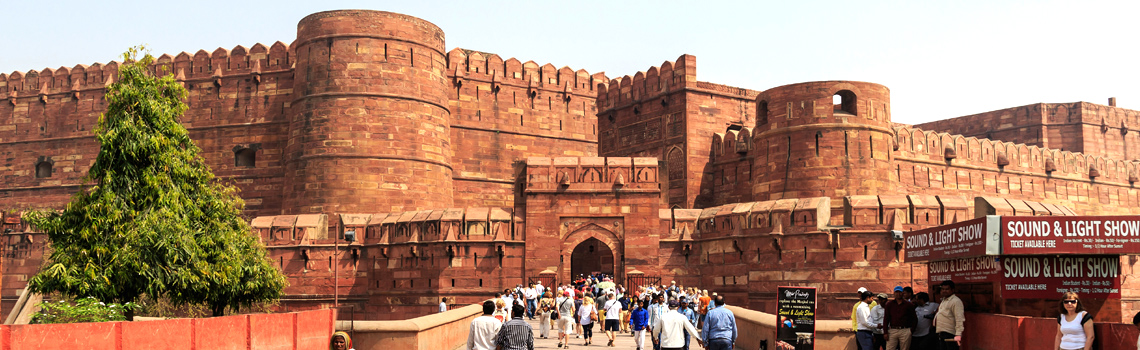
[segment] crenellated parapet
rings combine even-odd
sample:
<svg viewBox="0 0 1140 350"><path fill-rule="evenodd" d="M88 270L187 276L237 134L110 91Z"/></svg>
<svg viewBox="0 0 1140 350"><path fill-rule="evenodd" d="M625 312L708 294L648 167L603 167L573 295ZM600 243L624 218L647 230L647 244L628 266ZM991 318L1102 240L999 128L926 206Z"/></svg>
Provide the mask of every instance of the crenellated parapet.
<svg viewBox="0 0 1140 350"><path fill-rule="evenodd" d="M660 192L658 173L658 161L654 158L604 157L559 157L555 158L533 157L526 160L526 193L576 193L605 192L615 193L630 192L640 192L651 193Z"/></svg>

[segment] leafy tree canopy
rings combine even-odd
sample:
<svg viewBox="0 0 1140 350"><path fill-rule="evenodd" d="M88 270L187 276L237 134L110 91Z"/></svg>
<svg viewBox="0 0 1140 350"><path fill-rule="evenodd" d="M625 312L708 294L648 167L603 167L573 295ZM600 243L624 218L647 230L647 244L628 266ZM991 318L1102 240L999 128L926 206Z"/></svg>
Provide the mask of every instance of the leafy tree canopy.
<svg viewBox="0 0 1140 350"><path fill-rule="evenodd" d="M40 293L58 292L75 298L94 297L103 301L123 303L136 301L143 294L155 297L166 297L176 304L206 303L217 317L226 310L279 298L286 283L284 276L268 260L265 250L240 214L244 204L233 187L217 181L179 119L187 107L182 101L187 95L186 90L169 75L159 78L147 72L153 58L140 46L126 52L117 79L107 90L108 109L101 116L94 131L101 148L85 179L89 187L77 193L63 211L30 211L24 219L48 235L52 248L48 262L30 282L33 291Z"/></svg>

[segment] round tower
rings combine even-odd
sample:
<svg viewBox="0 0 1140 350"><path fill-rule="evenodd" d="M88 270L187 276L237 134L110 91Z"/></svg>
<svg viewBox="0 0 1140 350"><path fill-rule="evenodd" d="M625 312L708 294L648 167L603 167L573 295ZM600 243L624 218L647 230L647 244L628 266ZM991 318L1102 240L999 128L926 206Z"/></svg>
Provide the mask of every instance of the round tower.
<svg viewBox="0 0 1140 350"><path fill-rule="evenodd" d="M757 124L754 130L754 148L766 153L754 163L753 173L761 177L752 188L755 200L764 200L826 196L836 198L852 195L895 194L892 178L896 178L891 159L893 136L890 117L890 89L878 84L848 81L824 81L786 85L766 90L757 96Z"/></svg>
<svg viewBox="0 0 1140 350"><path fill-rule="evenodd" d="M440 28L422 19L395 13L363 10L343 10L314 13L300 20L295 44L294 98L288 113L290 135L284 158L286 173L284 212L288 214L370 212L392 212L451 207L452 201L452 172L444 33Z"/></svg>

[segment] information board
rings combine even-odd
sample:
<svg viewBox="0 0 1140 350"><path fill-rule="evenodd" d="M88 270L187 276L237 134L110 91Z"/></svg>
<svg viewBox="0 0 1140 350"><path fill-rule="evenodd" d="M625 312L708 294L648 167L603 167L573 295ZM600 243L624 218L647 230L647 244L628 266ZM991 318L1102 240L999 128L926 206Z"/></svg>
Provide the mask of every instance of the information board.
<svg viewBox="0 0 1140 350"><path fill-rule="evenodd" d="M816 302L816 287L788 287L782 286L778 288L777 303L777 333L776 350L814 350Z"/></svg>
<svg viewBox="0 0 1140 350"><path fill-rule="evenodd" d="M1120 298L1120 257L1116 255L1062 255L1060 256L990 256L939 261L928 263L928 283L933 286L948 279L960 283L997 282L1001 297L1007 299L1059 299L1065 291L1075 291L1083 298Z"/></svg>
<svg viewBox="0 0 1140 350"><path fill-rule="evenodd" d="M1041 216L1025 217L1007 216L1001 218L1002 254L1013 255L1058 254L1134 254L1140 250L1140 216Z"/></svg>
<svg viewBox="0 0 1140 350"><path fill-rule="evenodd" d="M1002 217L998 216L988 216L952 224L904 233L905 262L918 262L946 260L969 257L975 257L1000 254L1000 247L999 224Z"/></svg>

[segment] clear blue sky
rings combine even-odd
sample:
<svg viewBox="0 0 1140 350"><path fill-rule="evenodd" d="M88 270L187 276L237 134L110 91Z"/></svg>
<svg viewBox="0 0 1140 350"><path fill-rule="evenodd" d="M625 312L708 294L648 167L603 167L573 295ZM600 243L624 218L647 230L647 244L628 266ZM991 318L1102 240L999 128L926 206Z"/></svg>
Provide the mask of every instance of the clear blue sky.
<svg viewBox="0 0 1140 350"><path fill-rule="evenodd" d="M1106 105L1108 97L1117 97L1121 107L1140 110L1140 28L1136 25L1140 1L778 1L703 2L691 1L355 1L121 1L112 3L64 1L12 1L0 2L4 17L0 42L0 73L111 61L129 46L147 43L155 55L280 42L290 43L296 36L296 23L307 14L326 10L356 8L392 11L427 19L445 30L448 49L460 47L577 69L606 73L610 78L634 74L686 53L697 56L699 80L759 90L792 83L821 80L858 80L884 84L891 89L894 122L918 123L1039 102L1087 101Z"/></svg>

